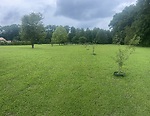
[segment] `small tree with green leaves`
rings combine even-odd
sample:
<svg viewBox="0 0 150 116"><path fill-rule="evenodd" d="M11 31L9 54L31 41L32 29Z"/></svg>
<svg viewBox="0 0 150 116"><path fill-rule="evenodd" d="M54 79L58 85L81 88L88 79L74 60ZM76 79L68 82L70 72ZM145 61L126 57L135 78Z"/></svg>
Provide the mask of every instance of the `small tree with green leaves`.
<svg viewBox="0 0 150 116"><path fill-rule="evenodd" d="M68 36L67 32L65 28L61 26L58 26L54 32L53 31L51 43L53 44L54 43L61 44L65 44L67 41Z"/></svg>
<svg viewBox="0 0 150 116"><path fill-rule="evenodd" d="M79 43L82 44L86 44L87 40L87 38L83 36L82 35L79 39Z"/></svg>
<svg viewBox="0 0 150 116"><path fill-rule="evenodd" d="M118 66L118 71L114 72L114 75L120 76L124 76L125 74L122 70L122 68L126 60L128 60L129 56L135 51L135 45L138 45L140 40L140 37L139 37L135 35L133 38L133 39L130 40L129 45L124 48L120 45L120 42L118 42L119 48L118 47L118 52L116 53L116 57L114 58ZM116 39L118 39L117 36Z"/></svg>

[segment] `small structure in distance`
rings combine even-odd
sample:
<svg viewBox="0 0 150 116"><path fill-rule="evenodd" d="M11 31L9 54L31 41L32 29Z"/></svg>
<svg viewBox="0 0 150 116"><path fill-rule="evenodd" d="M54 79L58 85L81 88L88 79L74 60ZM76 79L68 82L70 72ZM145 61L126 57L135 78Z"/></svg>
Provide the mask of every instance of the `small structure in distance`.
<svg viewBox="0 0 150 116"><path fill-rule="evenodd" d="M0 37L0 43L11 43L11 41L8 41L2 37Z"/></svg>

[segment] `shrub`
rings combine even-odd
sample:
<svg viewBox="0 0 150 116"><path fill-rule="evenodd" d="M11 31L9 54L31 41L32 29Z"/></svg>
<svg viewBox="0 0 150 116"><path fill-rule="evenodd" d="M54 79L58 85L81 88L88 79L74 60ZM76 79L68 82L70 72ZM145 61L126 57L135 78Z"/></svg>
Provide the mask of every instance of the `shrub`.
<svg viewBox="0 0 150 116"><path fill-rule="evenodd" d="M122 48L120 42L118 44L119 46L117 54L116 52L116 57L114 58L118 66L118 71L114 72L114 75L120 76L124 76L125 74L122 70L122 68L126 60L128 60L129 56L135 51L135 45L138 45L140 41L140 38L135 35L133 38L133 39L130 40L129 45L128 45L124 48Z"/></svg>

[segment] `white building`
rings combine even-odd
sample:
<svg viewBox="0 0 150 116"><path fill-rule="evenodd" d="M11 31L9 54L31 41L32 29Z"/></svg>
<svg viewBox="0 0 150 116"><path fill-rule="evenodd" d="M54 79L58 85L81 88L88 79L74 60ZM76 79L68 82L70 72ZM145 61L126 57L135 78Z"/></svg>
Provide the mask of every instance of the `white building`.
<svg viewBox="0 0 150 116"><path fill-rule="evenodd" d="M0 37L0 42L7 42L6 39L5 39L2 37Z"/></svg>
<svg viewBox="0 0 150 116"><path fill-rule="evenodd" d="M2 37L0 37L0 42L3 43L1 42L5 43L3 42L11 43L11 41L8 41Z"/></svg>

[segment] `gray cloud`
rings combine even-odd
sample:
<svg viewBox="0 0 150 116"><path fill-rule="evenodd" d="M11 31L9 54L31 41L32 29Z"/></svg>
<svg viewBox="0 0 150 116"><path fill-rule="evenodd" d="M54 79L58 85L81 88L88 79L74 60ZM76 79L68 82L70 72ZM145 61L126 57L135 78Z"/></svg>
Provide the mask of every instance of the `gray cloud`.
<svg viewBox="0 0 150 116"><path fill-rule="evenodd" d="M12 23L16 23L20 21L20 13L15 10L11 10L13 11L9 11L4 15L5 16L1 18L0 23L3 24Z"/></svg>
<svg viewBox="0 0 150 116"><path fill-rule="evenodd" d="M57 6L56 15L60 15L68 17L73 19L80 20L90 20L98 18L104 18L112 16L115 12L113 9L118 6L117 5L121 2L118 0L113 0L113 2L110 2L110 0L102 0L104 1L100 0L57 0Z"/></svg>
<svg viewBox="0 0 150 116"><path fill-rule="evenodd" d="M4 4L0 4L0 9L1 13L0 14L0 25L9 25L15 23L20 23L21 21L21 19L24 15L29 14L32 12L41 12L44 17L46 13L50 11L52 11L53 7L54 3L55 5L55 0L43 0L45 1L41 0L12 0L14 1L6 0L2 0L0 1ZM47 15L51 15L53 14L49 14Z"/></svg>

